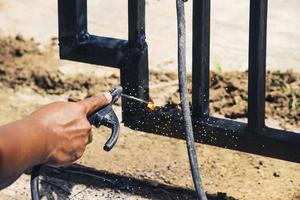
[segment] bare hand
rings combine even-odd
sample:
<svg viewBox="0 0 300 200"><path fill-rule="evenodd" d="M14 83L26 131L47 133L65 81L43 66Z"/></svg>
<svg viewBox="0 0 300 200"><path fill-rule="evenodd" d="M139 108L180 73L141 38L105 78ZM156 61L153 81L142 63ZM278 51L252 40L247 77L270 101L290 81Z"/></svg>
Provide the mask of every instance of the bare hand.
<svg viewBox="0 0 300 200"><path fill-rule="evenodd" d="M108 93L104 93L86 99L79 102L58 102L47 105L32 113L28 118L36 128L36 131L43 135L45 139L45 154L43 163L54 166L63 166L71 164L82 156L86 147L92 140L91 126L87 118L88 115L111 102L111 95Z"/></svg>

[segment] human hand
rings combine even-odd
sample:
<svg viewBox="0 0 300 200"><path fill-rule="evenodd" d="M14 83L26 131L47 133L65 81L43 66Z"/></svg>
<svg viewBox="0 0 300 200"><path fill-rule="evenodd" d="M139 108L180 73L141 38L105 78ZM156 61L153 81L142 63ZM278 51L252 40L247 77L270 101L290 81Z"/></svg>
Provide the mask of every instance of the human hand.
<svg viewBox="0 0 300 200"><path fill-rule="evenodd" d="M112 98L110 93L104 93L90 97L79 102L57 102L44 106L27 117L27 119L32 126L34 126L34 130L43 136L44 140L45 148L43 164L54 166L63 166L71 164L82 156L86 147L92 140L91 125L87 119L90 114L102 107L110 103Z"/></svg>

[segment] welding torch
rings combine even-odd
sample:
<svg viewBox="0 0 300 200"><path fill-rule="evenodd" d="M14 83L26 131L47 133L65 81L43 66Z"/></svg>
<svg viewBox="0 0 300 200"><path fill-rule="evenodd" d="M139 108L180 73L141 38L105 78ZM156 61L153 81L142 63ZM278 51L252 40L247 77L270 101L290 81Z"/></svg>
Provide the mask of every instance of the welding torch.
<svg viewBox="0 0 300 200"><path fill-rule="evenodd" d="M118 118L116 114L113 109L113 106L116 102L121 96L125 98L133 100L138 102L145 103L149 109L154 110L155 106L153 102L149 102L129 95L123 94L123 90L120 86L110 90L110 92L112 96L112 101L106 106L96 111L89 116L88 115L88 119L89 123L97 128L98 128L103 125L111 129L111 133L110 137L105 144L103 148L105 151L109 151L113 148L117 141L119 136L120 128L120 123ZM39 186L39 174L41 166L42 165L39 165L32 168L31 179L30 183L31 187L31 194L32 200L39 200L41 196L40 197Z"/></svg>

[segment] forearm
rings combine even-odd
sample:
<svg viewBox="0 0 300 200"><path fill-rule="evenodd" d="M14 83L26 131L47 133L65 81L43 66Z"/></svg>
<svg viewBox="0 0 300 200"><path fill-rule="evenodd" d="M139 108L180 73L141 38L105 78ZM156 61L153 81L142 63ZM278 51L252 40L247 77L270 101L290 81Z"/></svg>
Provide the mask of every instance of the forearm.
<svg viewBox="0 0 300 200"><path fill-rule="evenodd" d="M34 123L34 121L27 118L14 122L1 127L0 128L0 189L5 187L10 184L14 181L28 168L38 164L42 163L45 158L46 146L46 140L45 135L36 130L39 130Z"/></svg>
<svg viewBox="0 0 300 200"><path fill-rule="evenodd" d="M0 127L0 189L6 187L14 181L27 169L36 165L43 164L55 166L59 166L70 165L82 156L87 146L92 140L91 129L91 125L87 119L88 115L96 111L100 108L110 103L112 98L110 93L99 94L76 103L72 102L56 102L42 107L27 117L23 119L7 125Z"/></svg>

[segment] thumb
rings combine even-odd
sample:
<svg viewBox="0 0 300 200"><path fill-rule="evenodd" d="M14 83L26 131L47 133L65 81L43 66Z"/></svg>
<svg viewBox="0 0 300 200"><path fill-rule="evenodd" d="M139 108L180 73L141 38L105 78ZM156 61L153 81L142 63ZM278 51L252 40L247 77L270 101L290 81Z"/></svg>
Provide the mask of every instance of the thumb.
<svg viewBox="0 0 300 200"><path fill-rule="evenodd" d="M85 109L86 114L89 115L97 110L102 107L108 104L112 101L112 97L110 93L106 92L107 93L103 93L97 94L91 97L85 99L79 102L78 103L83 105Z"/></svg>

